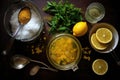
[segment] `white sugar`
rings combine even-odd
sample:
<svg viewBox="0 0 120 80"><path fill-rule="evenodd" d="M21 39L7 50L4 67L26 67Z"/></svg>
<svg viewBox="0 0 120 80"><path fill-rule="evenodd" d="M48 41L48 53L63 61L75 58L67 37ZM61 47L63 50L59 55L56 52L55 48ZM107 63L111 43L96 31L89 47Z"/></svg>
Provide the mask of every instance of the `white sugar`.
<svg viewBox="0 0 120 80"><path fill-rule="evenodd" d="M10 22L12 26L12 32L16 32L14 31L18 28L16 27L19 26L18 19L18 14L20 10L20 9L16 11L16 13L15 11L10 20Z"/></svg>
<svg viewBox="0 0 120 80"><path fill-rule="evenodd" d="M16 39L29 39L32 38L35 34L36 36L36 34L39 30L41 25L40 21L41 22L37 14L32 10L31 9L32 16L31 14L31 18L29 22L23 26L23 27L18 33L16 37ZM12 32L16 32L14 31L18 28L19 24L18 19L18 14L20 10L21 9L17 10L18 11L14 12L11 18L10 22L12 26Z"/></svg>

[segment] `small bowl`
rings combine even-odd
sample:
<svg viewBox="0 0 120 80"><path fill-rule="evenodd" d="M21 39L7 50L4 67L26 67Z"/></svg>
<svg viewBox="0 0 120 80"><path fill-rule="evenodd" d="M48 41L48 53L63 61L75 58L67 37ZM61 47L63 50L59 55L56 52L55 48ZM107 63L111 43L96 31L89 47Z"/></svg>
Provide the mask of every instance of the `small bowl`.
<svg viewBox="0 0 120 80"><path fill-rule="evenodd" d="M52 66L53 66L57 69L62 70L67 70L72 69L74 71L78 69L78 66L77 65L81 58L82 54L82 48L80 43L77 38L70 34L64 33L59 33L61 34L57 34L52 37L49 42L47 46L46 54L47 54L48 59Z"/></svg>
<svg viewBox="0 0 120 80"><path fill-rule="evenodd" d="M118 44L119 38L118 32L117 31L114 26L108 23L97 23L93 25L89 33L89 41L91 45L94 50L100 53L108 53L114 50ZM96 32L96 30L99 28L108 28L112 33L113 34L113 38L111 42L109 43L108 44L107 48L103 50L99 50L95 48L94 47L91 42L91 35Z"/></svg>
<svg viewBox="0 0 120 80"><path fill-rule="evenodd" d="M15 32L18 28L20 25L19 21L18 20L18 14L21 8L22 9L24 7L29 7L31 11L31 18L29 22L23 26L23 28L17 33L16 40L21 40L19 41L26 42L31 41L38 37L42 31L43 29L43 25L44 23L40 13L40 11L35 4L30 1L20 1L19 3L15 3L8 7L8 8L5 13L4 18L4 25L5 29L9 36L13 37L13 36ZM33 15L34 13L34 17ZM37 21L36 19L37 17Z"/></svg>

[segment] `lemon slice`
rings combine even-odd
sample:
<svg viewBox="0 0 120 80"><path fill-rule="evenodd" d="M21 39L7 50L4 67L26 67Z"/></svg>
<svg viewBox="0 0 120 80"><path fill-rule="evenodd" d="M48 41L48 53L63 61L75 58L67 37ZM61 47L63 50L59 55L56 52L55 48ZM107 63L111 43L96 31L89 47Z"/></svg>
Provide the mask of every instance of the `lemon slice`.
<svg viewBox="0 0 120 80"><path fill-rule="evenodd" d="M91 42L94 48L95 48L99 50L103 50L107 48L107 44L103 44L98 41L96 37L96 33L93 33L91 36Z"/></svg>
<svg viewBox="0 0 120 80"><path fill-rule="evenodd" d="M105 28L99 28L96 32L96 37L99 42L102 43L106 44L112 41L112 37L113 37L112 33L109 29Z"/></svg>
<svg viewBox="0 0 120 80"><path fill-rule="evenodd" d="M98 75L104 75L108 70L108 63L103 59L97 59L93 62L92 67L92 69L94 72L95 73Z"/></svg>

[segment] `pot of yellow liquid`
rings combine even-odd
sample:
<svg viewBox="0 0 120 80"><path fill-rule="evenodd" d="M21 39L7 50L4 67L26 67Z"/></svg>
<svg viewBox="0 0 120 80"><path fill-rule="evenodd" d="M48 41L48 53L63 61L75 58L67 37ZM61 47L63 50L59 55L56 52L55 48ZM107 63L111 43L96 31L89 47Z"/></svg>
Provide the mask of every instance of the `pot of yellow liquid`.
<svg viewBox="0 0 120 80"><path fill-rule="evenodd" d="M78 68L77 64L78 64L81 58L82 52L82 47L78 39L72 35L70 34L63 33L55 35L50 39L50 40L48 44L46 52L47 56L48 59L52 66L56 68L56 69L63 70L68 70L73 69L71 70L76 71Z"/></svg>

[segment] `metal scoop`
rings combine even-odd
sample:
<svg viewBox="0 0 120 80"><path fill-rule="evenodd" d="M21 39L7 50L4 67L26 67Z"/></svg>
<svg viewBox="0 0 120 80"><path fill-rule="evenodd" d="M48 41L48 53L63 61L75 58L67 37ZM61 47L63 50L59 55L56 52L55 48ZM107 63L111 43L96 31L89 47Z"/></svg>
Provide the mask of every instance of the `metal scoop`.
<svg viewBox="0 0 120 80"><path fill-rule="evenodd" d="M18 19L19 25L17 29L14 33L12 37L10 38L6 47L5 50L2 51L2 53L3 55L7 55L11 49L15 39L18 33L21 29L21 27L22 29L24 25L28 23L31 18L31 13L30 8L26 7L23 7L20 11L18 15ZM25 9L30 12L29 15L30 16L26 18L25 14L23 17L24 12L22 11ZM23 13L23 14L22 15L22 13Z"/></svg>
<svg viewBox="0 0 120 80"><path fill-rule="evenodd" d="M11 59L11 66L16 69L21 69L25 67L25 66L31 62L33 62L38 63L43 65L45 67L40 67L40 69L45 69L50 70L56 72L57 72L57 70L50 67L44 63L40 61L34 60L31 59L22 55L14 55Z"/></svg>

